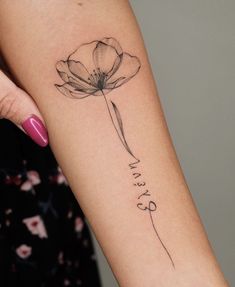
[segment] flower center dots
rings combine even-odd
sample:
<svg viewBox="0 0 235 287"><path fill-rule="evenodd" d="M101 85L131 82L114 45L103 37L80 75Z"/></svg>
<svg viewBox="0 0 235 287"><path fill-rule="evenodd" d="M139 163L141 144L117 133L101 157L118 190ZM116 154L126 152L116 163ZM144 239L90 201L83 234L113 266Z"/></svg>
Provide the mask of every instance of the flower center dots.
<svg viewBox="0 0 235 287"><path fill-rule="evenodd" d="M97 89L102 90L105 88L106 80L106 76L108 75L104 72L101 72L100 68L95 69L97 70L93 70L93 73L89 75L89 76L88 80L90 84L96 87Z"/></svg>

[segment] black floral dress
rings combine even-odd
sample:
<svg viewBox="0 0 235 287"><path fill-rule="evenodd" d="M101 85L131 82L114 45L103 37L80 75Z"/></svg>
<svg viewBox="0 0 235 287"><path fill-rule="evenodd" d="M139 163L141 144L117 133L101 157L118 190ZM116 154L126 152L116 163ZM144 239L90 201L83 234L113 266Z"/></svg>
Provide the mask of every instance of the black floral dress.
<svg viewBox="0 0 235 287"><path fill-rule="evenodd" d="M38 287L82 286L97 287L101 286L96 259L89 230L83 214L70 189L66 180L49 147L43 148L39 147L21 131L9 121L2 119L0 123L0 248L0 287Z"/></svg>

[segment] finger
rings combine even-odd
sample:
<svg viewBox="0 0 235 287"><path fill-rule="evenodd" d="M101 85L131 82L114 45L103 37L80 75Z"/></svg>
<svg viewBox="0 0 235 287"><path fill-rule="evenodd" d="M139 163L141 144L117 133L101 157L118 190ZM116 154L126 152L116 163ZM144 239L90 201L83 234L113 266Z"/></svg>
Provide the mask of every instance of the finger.
<svg viewBox="0 0 235 287"><path fill-rule="evenodd" d="M29 136L39 145L43 147L48 144L48 137L47 132L45 127L45 123L41 114L32 98L24 91L18 87L0 70L0 118L4 118L9 120L19 127L23 131Z"/></svg>

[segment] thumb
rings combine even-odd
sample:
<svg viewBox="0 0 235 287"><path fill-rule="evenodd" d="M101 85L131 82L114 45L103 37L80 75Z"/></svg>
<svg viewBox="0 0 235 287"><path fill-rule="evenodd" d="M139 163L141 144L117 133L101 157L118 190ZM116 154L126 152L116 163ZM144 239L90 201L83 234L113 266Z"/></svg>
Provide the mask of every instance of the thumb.
<svg viewBox="0 0 235 287"><path fill-rule="evenodd" d="M48 144L48 137L43 118L38 109L35 103L31 97L24 91L18 87L0 70L0 118L4 118L9 120L17 126L24 132L34 141L39 145L43 147Z"/></svg>

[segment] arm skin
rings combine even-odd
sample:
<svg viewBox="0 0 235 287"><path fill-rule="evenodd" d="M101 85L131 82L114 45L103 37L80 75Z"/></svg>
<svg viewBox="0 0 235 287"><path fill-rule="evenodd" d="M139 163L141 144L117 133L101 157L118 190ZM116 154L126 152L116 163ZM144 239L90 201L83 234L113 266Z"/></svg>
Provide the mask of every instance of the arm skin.
<svg viewBox="0 0 235 287"><path fill-rule="evenodd" d="M42 0L38 1L26 0L0 0L0 43L2 52L12 71L21 85L35 100L46 122L51 147L105 254L120 285L124 287L177 287L217 287L228 286L222 274L211 249L181 170L168 132L141 36L135 19L127 1L121 0L78 1L72 0ZM63 95L54 84L64 84L55 67L57 62L66 59L79 45L104 38L113 37L118 40L123 50L139 58L141 65L139 72L129 81L108 94L107 98L115 103L120 112L127 142L132 151L140 161L134 169L129 166L134 160L119 138L109 115L104 97L92 95L83 99L71 99ZM144 190L135 184L145 181L146 185ZM133 176L133 170L142 176L137 181ZM154 208L156 203L157 210L150 212L146 207ZM150 195L144 195L137 199L147 189Z"/></svg>

